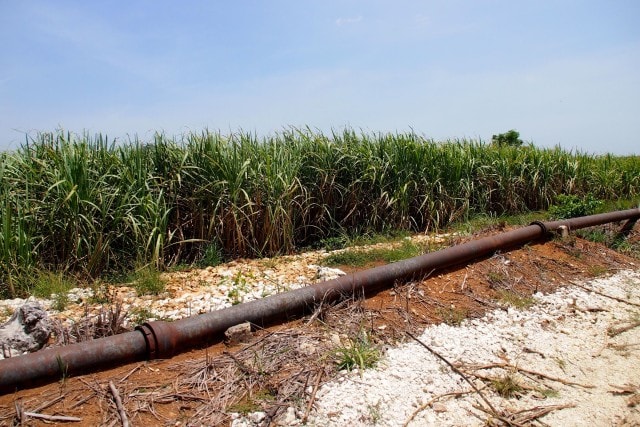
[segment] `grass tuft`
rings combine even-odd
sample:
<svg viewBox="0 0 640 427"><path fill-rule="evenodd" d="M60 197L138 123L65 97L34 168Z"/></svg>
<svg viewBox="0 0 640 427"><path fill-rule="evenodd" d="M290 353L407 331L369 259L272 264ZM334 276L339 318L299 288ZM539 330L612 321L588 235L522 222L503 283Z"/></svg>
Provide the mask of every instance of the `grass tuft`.
<svg viewBox="0 0 640 427"><path fill-rule="evenodd" d="M138 296L147 295L158 295L165 291L165 281L160 276L162 275L156 269L147 266L136 271L133 276L132 286L137 292Z"/></svg>
<svg viewBox="0 0 640 427"><path fill-rule="evenodd" d="M351 339L349 343L338 348L336 352L338 358L337 363L338 370L351 370L355 368L364 369L373 367L378 361L380 357L380 353L368 334L362 332L357 338Z"/></svg>

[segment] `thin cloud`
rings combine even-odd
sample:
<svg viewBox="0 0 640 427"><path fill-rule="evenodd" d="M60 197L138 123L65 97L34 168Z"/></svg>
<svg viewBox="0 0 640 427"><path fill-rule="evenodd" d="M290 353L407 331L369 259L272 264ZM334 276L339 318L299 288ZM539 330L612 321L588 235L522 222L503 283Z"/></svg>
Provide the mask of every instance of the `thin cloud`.
<svg viewBox="0 0 640 427"><path fill-rule="evenodd" d="M335 22L337 26L340 26L354 24L361 22L363 19L361 15L354 17L342 17L338 18Z"/></svg>

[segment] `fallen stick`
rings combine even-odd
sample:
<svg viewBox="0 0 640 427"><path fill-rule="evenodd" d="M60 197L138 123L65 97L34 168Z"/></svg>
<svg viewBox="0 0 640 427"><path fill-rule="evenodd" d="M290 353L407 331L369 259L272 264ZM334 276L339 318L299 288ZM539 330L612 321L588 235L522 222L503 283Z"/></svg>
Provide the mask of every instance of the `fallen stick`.
<svg viewBox="0 0 640 427"><path fill-rule="evenodd" d="M620 334L630 330L636 327L640 326L640 321L636 321L628 324L627 325L616 328L612 326L608 328L607 332L609 337L614 337Z"/></svg>
<svg viewBox="0 0 640 427"><path fill-rule="evenodd" d="M473 393L473 390L465 390L467 391L451 392L435 396L415 410L405 422L404 421L403 427L407 427L412 420L422 411L434 403L442 398L450 396L461 396L465 394Z"/></svg>
<svg viewBox="0 0 640 427"><path fill-rule="evenodd" d="M493 412L497 415L498 413L481 391L472 383L468 377L445 358L424 343L412 334L409 332L405 333L446 364L456 373L462 377L473 389L477 393Z"/></svg>
<svg viewBox="0 0 640 427"><path fill-rule="evenodd" d="M603 297L607 298L623 303L638 307L640 307L640 304L636 303L620 298L603 293L599 291L579 284L564 277L561 274L560 277L568 283L572 285L580 288L588 292L592 292Z"/></svg>
<svg viewBox="0 0 640 427"><path fill-rule="evenodd" d="M110 390L114 397L114 400L120 416L123 427L129 427L129 422L119 394L113 382L114 381L109 381L109 386Z"/></svg>
<svg viewBox="0 0 640 427"><path fill-rule="evenodd" d="M83 420L77 417L67 416L49 415L32 412L26 412L26 411L22 413L24 417L43 419L48 421L71 422L79 422Z"/></svg>
<svg viewBox="0 0 640 427"><path fill-rule="evenodd" d="M316 393L324 373L324 370L320 370L320 371L318 375L308 404L303 417L302 418L302 424L306 423L307 420L312 407L315 400Z"/></svg>
<svg viewBox="0 0 640 427"><path fill-rule="evenodd" d="M493 413L480 405L471 405L475 408L478 409L492 417L493 417L501 421L510 426L521 427L526 427L522 424L517 422L518 421L511 420L502 415L498 413ZM487 425L492 425L488 423L487 421Z"/></svg>
<svg viewBox="0 0 640 427"><path fill-rule="evenodd" d="M117 382L121 383L123 382L139 369L143 366L143 363L142 363L140 364L139 364L130 371L122 378Z"/></svg>
<svg viewBox="0 0 640 427"><path fill-rule="evenodd" d="M61 395L49 401L44 403L40 405L31 411L30 412L38 413L47 408L64 399L66 397L63 395Z"/></svg>
<svg viewBox="0 0 640 427"><path fill-rule="evenodd" d="M516 371L522 372L548 379L557 382L567 385L572 385L590 389L596 386L589 384L583 384L565 380L561 378L548 375L540 372L527 369L523 368L507 363L494 363L492 364L483 365L477 366L471 366L468 368L475 370L481 370L497 368L505 369L506 368L512 369Z"/></svg>

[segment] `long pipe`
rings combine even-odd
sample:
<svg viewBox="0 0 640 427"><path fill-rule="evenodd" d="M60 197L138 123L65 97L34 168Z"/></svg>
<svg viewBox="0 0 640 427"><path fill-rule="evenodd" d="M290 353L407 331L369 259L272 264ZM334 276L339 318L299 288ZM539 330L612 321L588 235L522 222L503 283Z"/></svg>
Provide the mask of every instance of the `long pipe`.
<svg viewBox="0 0 640 427"><path fill-rule="evenodd" d="M259 325L269 324L278 319L294 317L310 310L320 302L330 302L350 297L356 294L371 294L398 281L424 276L436 270L445 268L489 255L500 249L518 246L539 239L563 226L576 229L626 220L635 222L640 216L640 208L551 222L535 222L530 225L511 231L479 239L438 251L382 266L235 306L171 322L157 321L145 323L131 332L66 346L48 349L22 356L0 360L0 393L5 393L47 382L55 381L65 376L89 372L141 360L173 357L176 353L217 341L228 328L244 322L249 322Z"/></svg>

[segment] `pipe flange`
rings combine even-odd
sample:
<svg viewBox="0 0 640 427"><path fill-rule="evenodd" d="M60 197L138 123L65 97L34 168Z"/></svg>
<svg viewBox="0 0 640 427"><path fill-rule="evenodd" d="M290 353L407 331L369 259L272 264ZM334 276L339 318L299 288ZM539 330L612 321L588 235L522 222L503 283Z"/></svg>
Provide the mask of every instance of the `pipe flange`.
<svg viewBox="0 0 640 427"><path fill-rule="evenodd" d="M157 359L157 342L154 334L152 329L148 325L148 323L144 323L144 324L136 326L135 329L141 332L145 340L147 353L147 359L152 360Z"/></svg>
<svg viewBox="0 0 640 427"><path fill-rule="evenodd" d="M547 228L545 223L541 221L534 221L529 224L531 225L536 225L540 227L543 235L547 235L549 232L548 228Z"/></svg>
<svg viewBox="0 0 640 427"><path fill-rule="evenodd" d="M175 327L170 323L162 321L154 321L152 322L147 322L142 325L136 327L144 336L147 347L147 356L149 360L170 358L174 355L177 345L177 333Z"/></svg>

